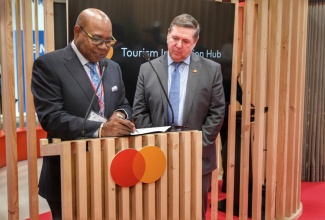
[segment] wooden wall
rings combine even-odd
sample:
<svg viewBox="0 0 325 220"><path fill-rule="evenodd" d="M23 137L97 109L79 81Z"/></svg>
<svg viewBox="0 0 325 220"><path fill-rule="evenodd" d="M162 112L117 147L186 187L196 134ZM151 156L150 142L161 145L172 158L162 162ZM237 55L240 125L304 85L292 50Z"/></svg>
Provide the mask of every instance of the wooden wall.
<svg viewBox="0 0 325 220"><path fill-rule="evenodd" d="M296 219L301 213L300 191L303 126L303 112L305 80L307 21L308 0L246 0L244 4L240 3L236 0L231 0L236 6L235 31L233 60L232 89L231 102L229 114L228 161L227 219L232 219L233 186L234 168L235 139L236 91L236 80L239 75L243 90L243 95L241 137L241 168L240 215L241 219L247 219L248 197L247 187L248 183L250 146L251 147L253 166L253 219L257 219L261 215L262 187L266 185L266 200L265 219ZM21 17L23 22L19 25L24 29L23 41L25 56L18 56L18 76L22 79L22 69L26 82L24 86L18 83L20 97L26 96L27 101L26 118L29 176L29 197L30 215L32 219L38 219L38 213L36 151L36 141L35 112L30 91L30 83L33 58L31 31L32 19L37 20L37 16L33 15L31 7L37 8L37 3L28 5L28 1L16 1L13 8L10 0L0 0L1 37L1 58L3 97L3 118L0 124L5 132L6 142L8 201L8 219L19 219L18 194L17 155L15 100L14 59L12 12L16 10L17 18ZM45 1L45 39L47 52L54 49L53 29L53 0ZM250 118L251 104L255 106L255 119L252 123ZM24 126L24 119L20 113L19 126ZM17 39L17 48L23 48ZM268 106L268 112L264 113L264 106ZM127 5L128 11L134 8ZM212 215L212 219L216 219L217 215Z"/></svg>
<svg viewBox="0 0 325 220"><path fill-rule="evenodd" d="M236 80L239 74L243 90L242 119L241 128L240 201L239 216L245 220L248 216L248 205L249 163L249 157L252 157L253 188L252 195L252 218L257 219L261 216L263 199L265 198L265 219L273 219L296 218L301 214L300 191L303 130L303 114L306 56L307 18L308 0L285 0L281 1L275 0L264 1L258 0L246 0L244 4L232 1L239 5L236 20L234 48L231 104L229 114L228 147L227 210L226 217L231 219L233 211L233 186L235 155ZM254 122L251 121L251 104L255 108ZM261 194L265 186L265 197ZM265 114L265 107L269 108Z"/></svg>

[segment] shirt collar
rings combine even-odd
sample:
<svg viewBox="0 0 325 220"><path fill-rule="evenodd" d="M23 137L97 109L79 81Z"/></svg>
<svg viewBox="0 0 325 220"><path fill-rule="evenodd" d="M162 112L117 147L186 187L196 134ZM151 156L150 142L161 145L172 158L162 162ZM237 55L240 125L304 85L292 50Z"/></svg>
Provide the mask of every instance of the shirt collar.
<svg viewBox="0 0 325 220"><path fill-rule="evenodd" d="M170 56L170 55L171 54L167 53L168 54L167 58L168 62L168 66L169 66L174 62ZM188 65L190 64L190 55L182 62L185 63Z"/></svg>
<svg viewBox="0 0 325 220"><path fill-rule="evenodd" d="M74 42L74 39L71 43L72 48L76 54L80 61L82 65L86 65L89 61L83 56L76 46Z"/></svg>

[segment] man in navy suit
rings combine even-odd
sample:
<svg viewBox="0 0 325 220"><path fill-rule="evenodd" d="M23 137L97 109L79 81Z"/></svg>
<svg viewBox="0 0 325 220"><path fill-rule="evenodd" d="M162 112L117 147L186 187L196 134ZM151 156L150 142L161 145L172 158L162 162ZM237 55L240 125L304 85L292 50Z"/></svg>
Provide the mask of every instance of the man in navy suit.
<svg viewBox="0 0 325 220"><path fill-rule="evenodd" d="M188 129L202 130L202 219L205 219L205 215L208 205L208 193L211 182L212 171L217 168L216 159L216 150L215 141L223 122L225 107L224 91L223 90L221 68L220 64L208 59L199 56L192 52L199 38L200 25L191 15L183 14L176 17L171 23L169 28L167 37L168 53L152 61L152 64L156 70L162 82L164 89L171 95L170 91L174 91L173 84L173 76L177 67L180 75L178 86L179 90L179 94L178 101L173 106L175 118L174 124L177 126L184 126ZM142 65L140 69L134 101L133 108L133 115L135 123L137 127L152 127L170 125L171 123L167 101L158 80L149 63L148 62Z"/></svg>
<svg viewBox="0 0 325 220"><path fill-rule="evenodd" d="M116 41L112 33L112 25L108 16L103 12L97 9L89 8L81 12L76 21L74 29L74 40L65 48L44 55L35 60L33 68L31 89L34 97L34 103L38 118L43 129L47 132L49 141L53 138L59 138L63 141L77 139L81 137L90 138L127 135L135 131L135 126L130 120L132 116L131 107L125 97L125 90L122 78L121 70L118 64L106 58L107 55L112 46ZM39 183L39 194L48 201L52 213L53 219L61 219L60 159L58 155L51 157L44 157ZM91 114L97 116L98 120L84 120L92 98L95 93L97 86L92 77L99 79L102 75L102 83L98 88L94 101L91 107ZM101 66L107 62L107 67L103 73Z"/></svg>

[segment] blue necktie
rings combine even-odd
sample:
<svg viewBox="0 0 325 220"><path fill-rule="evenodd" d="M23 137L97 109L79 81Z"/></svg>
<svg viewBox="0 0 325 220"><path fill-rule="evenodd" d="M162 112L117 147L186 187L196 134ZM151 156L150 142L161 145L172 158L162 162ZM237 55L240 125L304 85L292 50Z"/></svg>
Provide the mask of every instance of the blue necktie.
<svg viewBox="0 0 325 220"><path fill-rule="evenodd" d="M100 78L97 69L97 64L92 62L88 62L86 65L89 67L90 71L90 77L92 82L94 86L94 90L96 90L98 85L100 81ZM96 94L98 98L100 107L100 111L103 115L104 113L104 97L103 97L101 85L98 89L97 94Z"/></svg>
<svg viewBox="0 0 325 220"><path fill-rule="evenodd" d="M172 106L174 114L174 124L177 125L178 123L179 106L180 100L180 73L178 69L181 63L175 63L174 61L173 66L174 64L175 68L172 74L170 89L169 96L170 102ZM168 118L169 124L172 124L172 115L170 107L168 107Z"/></svg>
<svg viewBox="0 0 325 220"><path fill-rule="evenodd" d="M90 76L93 83L95 87L96 89L97 87L97 86L100 80L99 75L97 71L97 64L92 62L88 62L86 65L90 68Z"/></svg>

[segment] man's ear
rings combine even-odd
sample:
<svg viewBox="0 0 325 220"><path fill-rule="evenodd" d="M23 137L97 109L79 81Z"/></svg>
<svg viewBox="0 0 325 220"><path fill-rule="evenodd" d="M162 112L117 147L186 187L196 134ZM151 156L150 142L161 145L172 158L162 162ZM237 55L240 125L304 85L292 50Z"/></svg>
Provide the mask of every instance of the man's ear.
<svg viewBox="0 0 325 220"><path fill-rule="evenodd" d="M77 25L73 27L75 28L73 29L74 31L74 37L79 37L80 32L82 31L80 26Z"/></svg>

